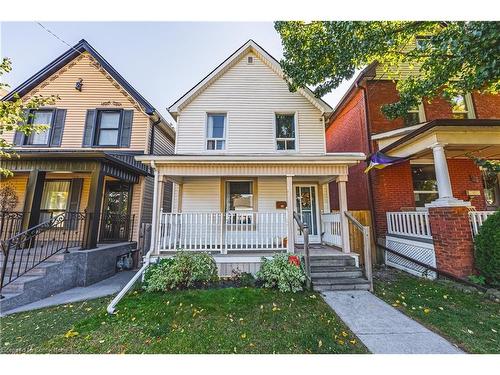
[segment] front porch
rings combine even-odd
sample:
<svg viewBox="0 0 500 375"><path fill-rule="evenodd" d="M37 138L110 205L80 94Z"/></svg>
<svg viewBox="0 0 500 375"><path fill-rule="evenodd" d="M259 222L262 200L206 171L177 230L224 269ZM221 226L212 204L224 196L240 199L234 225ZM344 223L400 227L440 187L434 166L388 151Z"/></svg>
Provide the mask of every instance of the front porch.
<svg viewBox="0 0 500 375"><path fill-rule="evenodd" d="M265 156L142 156L137 158L155 168L155 208L162 199L161 183L165 178L174 182L173 213L165 213L158 209L153 218L154 233L151 250L153 255L167 256L180 249L191 251L209 251L219 258L225 256L246 256L259 258L264 255L280 252L300 253L300 245L304 240L303 234L294 218L294 211L309 228L310 243L331 245L322 249L331 254L350 254L347 212L346 185L348 178L348 167L364 159L362 154L328 154L324 155L283 156L279 155ZM338 184L340 193L339 203L340 211L335 213L330 212L328 184L333 181Z"/></svg>

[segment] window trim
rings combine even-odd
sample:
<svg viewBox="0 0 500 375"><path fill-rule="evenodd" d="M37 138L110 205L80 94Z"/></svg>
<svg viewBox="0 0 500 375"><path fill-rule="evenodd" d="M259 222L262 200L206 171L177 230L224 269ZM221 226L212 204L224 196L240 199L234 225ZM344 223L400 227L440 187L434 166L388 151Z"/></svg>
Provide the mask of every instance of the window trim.
<svg viewBox="0 0 500 375"><path fill-rule="evenodd" d="M230 211L227 206L227 198L226 196L228 191L227 186L228 182L252 182L253 208L251 212L258 212L258 177L251 178L253 177L244 178L246 177L221 177L220 182L220 208L223 213L230 212L238 212L236 211Z"/></svg>
<svg viewBox="0 0 500 375"><path fill-rule="evenodd" d="M97 148L121 147L121 137L123 125L123 115L124 111L123 108L96 108L96 117L94 125L93 134L92 147ZM102 112L118 112L120 116L119 121L118 129L117 144L113 145L100 145L98 144L100 129L100 120Z"/></svg>
<svg viewBox="0 0 500 375"><path fill-rule="evenodd" d="M279 153L294 153L299 152L299 148L298 125L298 111L293 112L289 111L275 111L273 114L273 123L274 145L275 151ZM294 119L294 130L295 138L278 138L276 128L277 125L276 118L277 115L293 115ZM295 148L291 149L279 150L277 144L278 140L282 141L293 140L295 141Z"/></svg>
<svg viewBox="0 0 500 375"><path fill-rule="evenodd" d="M215 152L219 152L219 153L227 151L228 127L229 121L229 116L228 112L222 111L209 111L205 113L204 143L204 150L211 153ZM225 120L224 123L224 129L223 138L208 138L208 121L210 115L224 115ZM216 149L208 149L208 140L214 140L215 142L220 141L224 141L224 148L220 149L214 148Z"/></svg>
<svg viewBox="0 0 500 375"><path fill-rule="evenodd" d="M55 118L56 108L48 108L30 109L28 113L28 121L27 123L31 125L35 117L31 115L35 112L51 112L52 116L51 117L51 121L50 126L48 130L47 143L34 144L28 143L31 138L33 133L28 136L23 133L23 138L22 147L50 147L50 144L52 136Z"/></svg>
<svg viewBox="0 0 500 375"><path fill-rule="evenodd" d="M42 191L42 195L43 195L43 191L45 188L45 183L50 182L65 182L69 181L68 193L68 197L64 211L64 212L68 212L69 206L71 202L71 195L73 184L73 178L46 178L44 182L44 186ZM40 202L39 211L41 213L45 213L54 212L55 210L44 209L40 206L42 202Z"/></svg>
<svg viewBox="0 0 500 375"><path fill-rule="evenodd" d="M467 115L466 119L474 119L476 118L475 113L474 106L471 94L469 93L463 93L465 94L461 94L461 95L464 99L465 104L467 108L467 111L461 111L459 112L453 111L453 107L451 103L450 102L450 107L452 115L457 114L465 114Z"/></svg>
<svg viewBox="0 0 500 375"><path fill-rule="evenodd" d="M403 120L404 126L407 127L412 126L426 122L425 110L424 106L422 102L419 102L417 108L408 110L407 113L418 113L419 121L417 124L408 125L406 124L404 118Z"/></svg>
<svg viewBox="0 0 500 375"><path fill-rule="evenodd" d="M413 177L413 168L415 167L432 165L435 172L435 168L434 161L419 160L415 160L410 162L410 167L412 179L411 180L413 196L415 206L416 210L422 209L426 209L426 206L417 206L417 202L415 198L415 194L439 194L438 190L425 190L415 190L414 185L413 187L414 182Z"/></svg>

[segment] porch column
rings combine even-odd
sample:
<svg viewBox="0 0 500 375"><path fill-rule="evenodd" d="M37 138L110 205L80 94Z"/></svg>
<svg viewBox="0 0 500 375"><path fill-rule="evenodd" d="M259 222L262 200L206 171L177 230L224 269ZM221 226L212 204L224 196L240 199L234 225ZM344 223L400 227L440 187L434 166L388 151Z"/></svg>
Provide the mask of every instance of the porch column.
<svg viewBox="0 0 500 375"><path fill-rule="evenodd" d="M158 169L154 168L154 182L152 218L151 236L150 247L149 251L153 254L158 253L158 246L157 242L159 229L160 213L159 197L160 193L160 183L161 183Z"/></svg>
<svg viewBox="0 0 500 375"><path fill-rule="evenodd" d="M84 235L85 238L83 248L88 249L96 248L98 240L100 219L101 219L101 210L103 198L104 184L104 179L105 175L101 164L97 164L96 169L91 173L89 195L88 203L86 211L89 214L86 225L86 232Z"/></svg>
<svg viewBox="0 0 500 375"><path fill-rule="evenodd" d="M294 251L295 238L294 223L294 219L293 215L294 211L293 207L294 205L293 177L294 175L286 175L287 197L287 213L288 227L287 250L288 253L293 253Z"/></svg>
<svg viewBox="0 0 500 375"><path fill-rule="evenodd" d="M425 205L429 207L436 206L442 207L443 206L470 206L470 202L466 202L455 198L453 196L450 178L443 144L439 143L436 143L431 146L432 152L433 150L434 164L439 197L437 200Z"/></svg>
<svg viewBox="0 0 500 375"><path fill-rule="evenodd" d="M339 175L336 180L338 186L339 202L339 207L341 227L342 243L342 251L345 253L350 253L349 226L347 216L344 214L348 211L347 204L347 200L346 183L348 179L346 175Z"/></svg>
<svg viewBox="0 0 500 375"><path fill-rule="evenodd" d="M36 169L30 171L25 195L25 199L23 211L26 215L23 215L22 231L24 231L38 224L39 224L40 214L40 208L46 172L40 171Z"/></svg>

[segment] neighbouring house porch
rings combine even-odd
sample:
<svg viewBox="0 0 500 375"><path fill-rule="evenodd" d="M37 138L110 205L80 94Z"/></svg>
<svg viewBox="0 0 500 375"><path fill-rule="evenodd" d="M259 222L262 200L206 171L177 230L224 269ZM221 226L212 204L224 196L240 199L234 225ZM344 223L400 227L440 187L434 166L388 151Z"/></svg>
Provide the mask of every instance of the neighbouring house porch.
<svg viewBox="0 0 500 375"><path fill-rule="evenodd" d="M337 250L330 248L331 253L350 253L348 223L345 213L348 209L345 191L348 178L348 167L357 164L365 157L361 154L325 154L319 155L255 155L249 156L237 155L141 156L136 158L151 165L155 171L155 203L162 200L161 186L164 178L174 182L173 210L170 214L158 210L153 219L154 237L151 250L157 255L169 255L180 249L192 251L209 251L219 258L225 256L261 256L278 252L293 253L300 250L300 244L304 242L303 234L294 218L294 213L309 228L309 239L312 244L324 244L335 246ZM337 182L340 191L339 212L330 212L328 184L333 181Z"/></svg>

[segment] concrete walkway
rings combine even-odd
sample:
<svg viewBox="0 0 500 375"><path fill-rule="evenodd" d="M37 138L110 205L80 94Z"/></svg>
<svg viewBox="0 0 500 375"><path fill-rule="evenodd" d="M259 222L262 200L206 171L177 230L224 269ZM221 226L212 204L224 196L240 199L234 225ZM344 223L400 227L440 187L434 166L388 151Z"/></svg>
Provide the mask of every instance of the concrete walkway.
<svg viewBox="0 0 500 375"><path fill-rule="evenodd" d="M323 298L351 330L373 354L454 354L463 353L462 351L437 334L431 331L378 298L368 291L334 291L330 292L323 292Z"/></svg>
<svg viewBox="0 0 500 375"><path fill-rule="evenodd" d="M76 287L29 304L5 312L0 316L4 316L20 312L28 311L64 304L71 303L93 299L115 294L123 288L136 272L137 271L124 271L118 273L111 277L86 287Z"/></svg>

